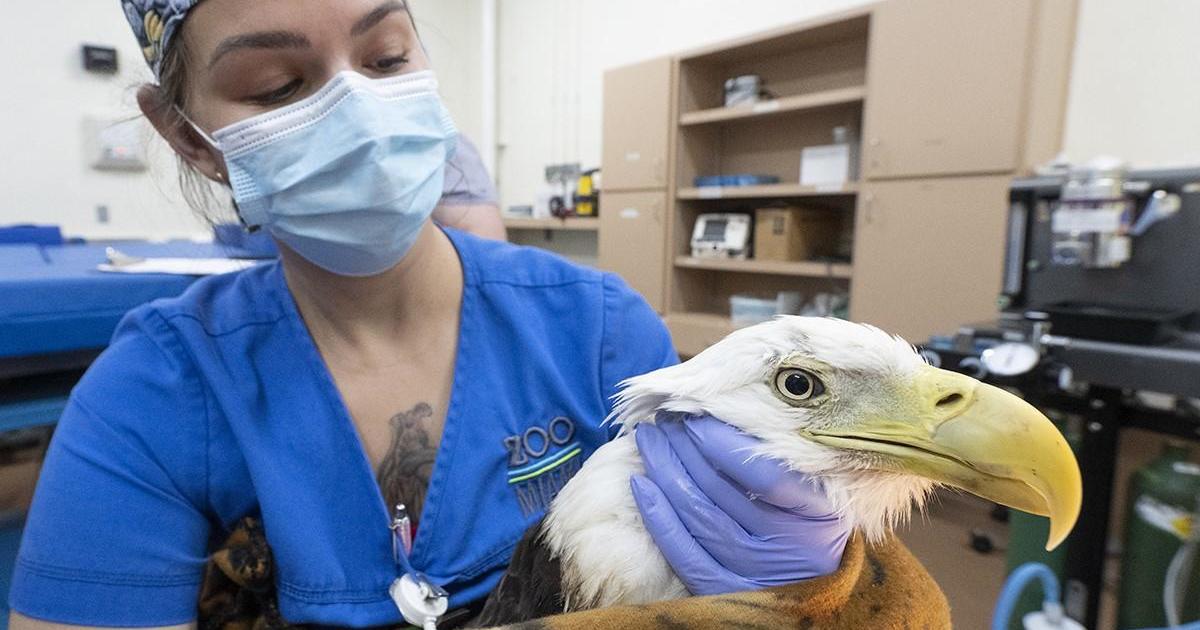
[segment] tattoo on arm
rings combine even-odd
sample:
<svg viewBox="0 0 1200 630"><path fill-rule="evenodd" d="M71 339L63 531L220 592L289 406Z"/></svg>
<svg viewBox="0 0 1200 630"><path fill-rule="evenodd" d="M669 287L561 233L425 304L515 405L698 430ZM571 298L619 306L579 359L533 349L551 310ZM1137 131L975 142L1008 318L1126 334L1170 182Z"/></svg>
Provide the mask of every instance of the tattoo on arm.
<svg viewBox="0 0 1200 630"><path fill-rule="evenodd" d="M377 479L389 510L402 503L415 521L421 513L437 450L430 437L427 427L433 416L432 408L426 403L420 403L408 411L399 413L390 419L393 434L391 446L381 463L377 472Z"/></svg>

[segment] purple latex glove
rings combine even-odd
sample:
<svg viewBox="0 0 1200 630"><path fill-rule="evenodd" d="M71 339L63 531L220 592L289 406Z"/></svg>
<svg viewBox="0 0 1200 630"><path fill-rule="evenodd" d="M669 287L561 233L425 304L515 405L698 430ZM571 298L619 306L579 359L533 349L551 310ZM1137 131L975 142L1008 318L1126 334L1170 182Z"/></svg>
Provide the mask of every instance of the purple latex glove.
<svg viewBox="0 0 1200 630"><path fill-rule="evenodd" d="M707 595L772 587L829 574L838 568L851 529L834 514L820 488L801 473L789 471L777 460L759 457L748 461L758 440L712 417L690 417L684 421L661 419L654 425L638 425L635 436L647 473L630 479L634 497L647 529L673 569L693 595Z"/></svg>

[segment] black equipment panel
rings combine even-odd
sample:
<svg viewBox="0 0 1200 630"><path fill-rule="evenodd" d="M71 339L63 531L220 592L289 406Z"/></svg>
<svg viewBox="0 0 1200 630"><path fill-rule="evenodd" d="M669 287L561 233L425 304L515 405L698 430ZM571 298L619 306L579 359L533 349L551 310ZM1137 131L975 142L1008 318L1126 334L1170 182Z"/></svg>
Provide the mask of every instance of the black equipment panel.
<svg viewBox="0 0 1200 630"><path fill-rule="evenodd" d="M1005 264L1004 293L1009 302L1007 309L1022 312L1066 302L1098 304L1115 308L1193 312L1200 311L1200 168L1167 171L1131 171L1127 181L1146 185L1145 192L1138 194L1140 210L1151 191L1160 190L1181 195L1182 207L1176 215L1151 226L1144 234L1134 237L1131 259L1124 266L1114 269L1092 269L1076 266L1051 265L1051 212L1057 204L1064 177L1020 179L1013 183L1010 200L1009 251Z"/></svg>

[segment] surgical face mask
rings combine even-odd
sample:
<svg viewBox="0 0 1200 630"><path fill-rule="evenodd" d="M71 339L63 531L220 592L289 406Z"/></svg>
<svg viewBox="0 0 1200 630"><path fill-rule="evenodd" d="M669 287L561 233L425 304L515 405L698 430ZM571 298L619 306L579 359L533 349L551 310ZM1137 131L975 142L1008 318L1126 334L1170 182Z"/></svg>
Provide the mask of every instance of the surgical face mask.
<svg viewBox="0 0 1200 630"><path fill-rule="evenodd" d="M208 135L192 124L223 155L240 218L249 226L263 226L300 256L335 274L349 276L371 276L392 268L406 255L441 197L445 164L454 151L458 132L438 96L436 79L430 70L383 79L369 79L355 72L341 72L317 93L294 104L241 121Z"/></svg>

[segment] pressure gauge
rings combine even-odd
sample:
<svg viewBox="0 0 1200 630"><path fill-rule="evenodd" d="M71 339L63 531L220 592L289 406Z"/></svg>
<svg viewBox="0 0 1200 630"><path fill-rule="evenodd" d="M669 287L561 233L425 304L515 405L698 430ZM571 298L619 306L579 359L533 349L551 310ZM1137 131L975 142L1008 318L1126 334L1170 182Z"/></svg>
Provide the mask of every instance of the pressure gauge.
<svg viewBox="0 0 1200 630"><path fill-rule="evenodd" d="M983 351L981 358L982 362L990 372L999 376L1017 376L1028 372L1038 365L1041 357L1038 350L1026 343L1004 343Z"/></svg>

